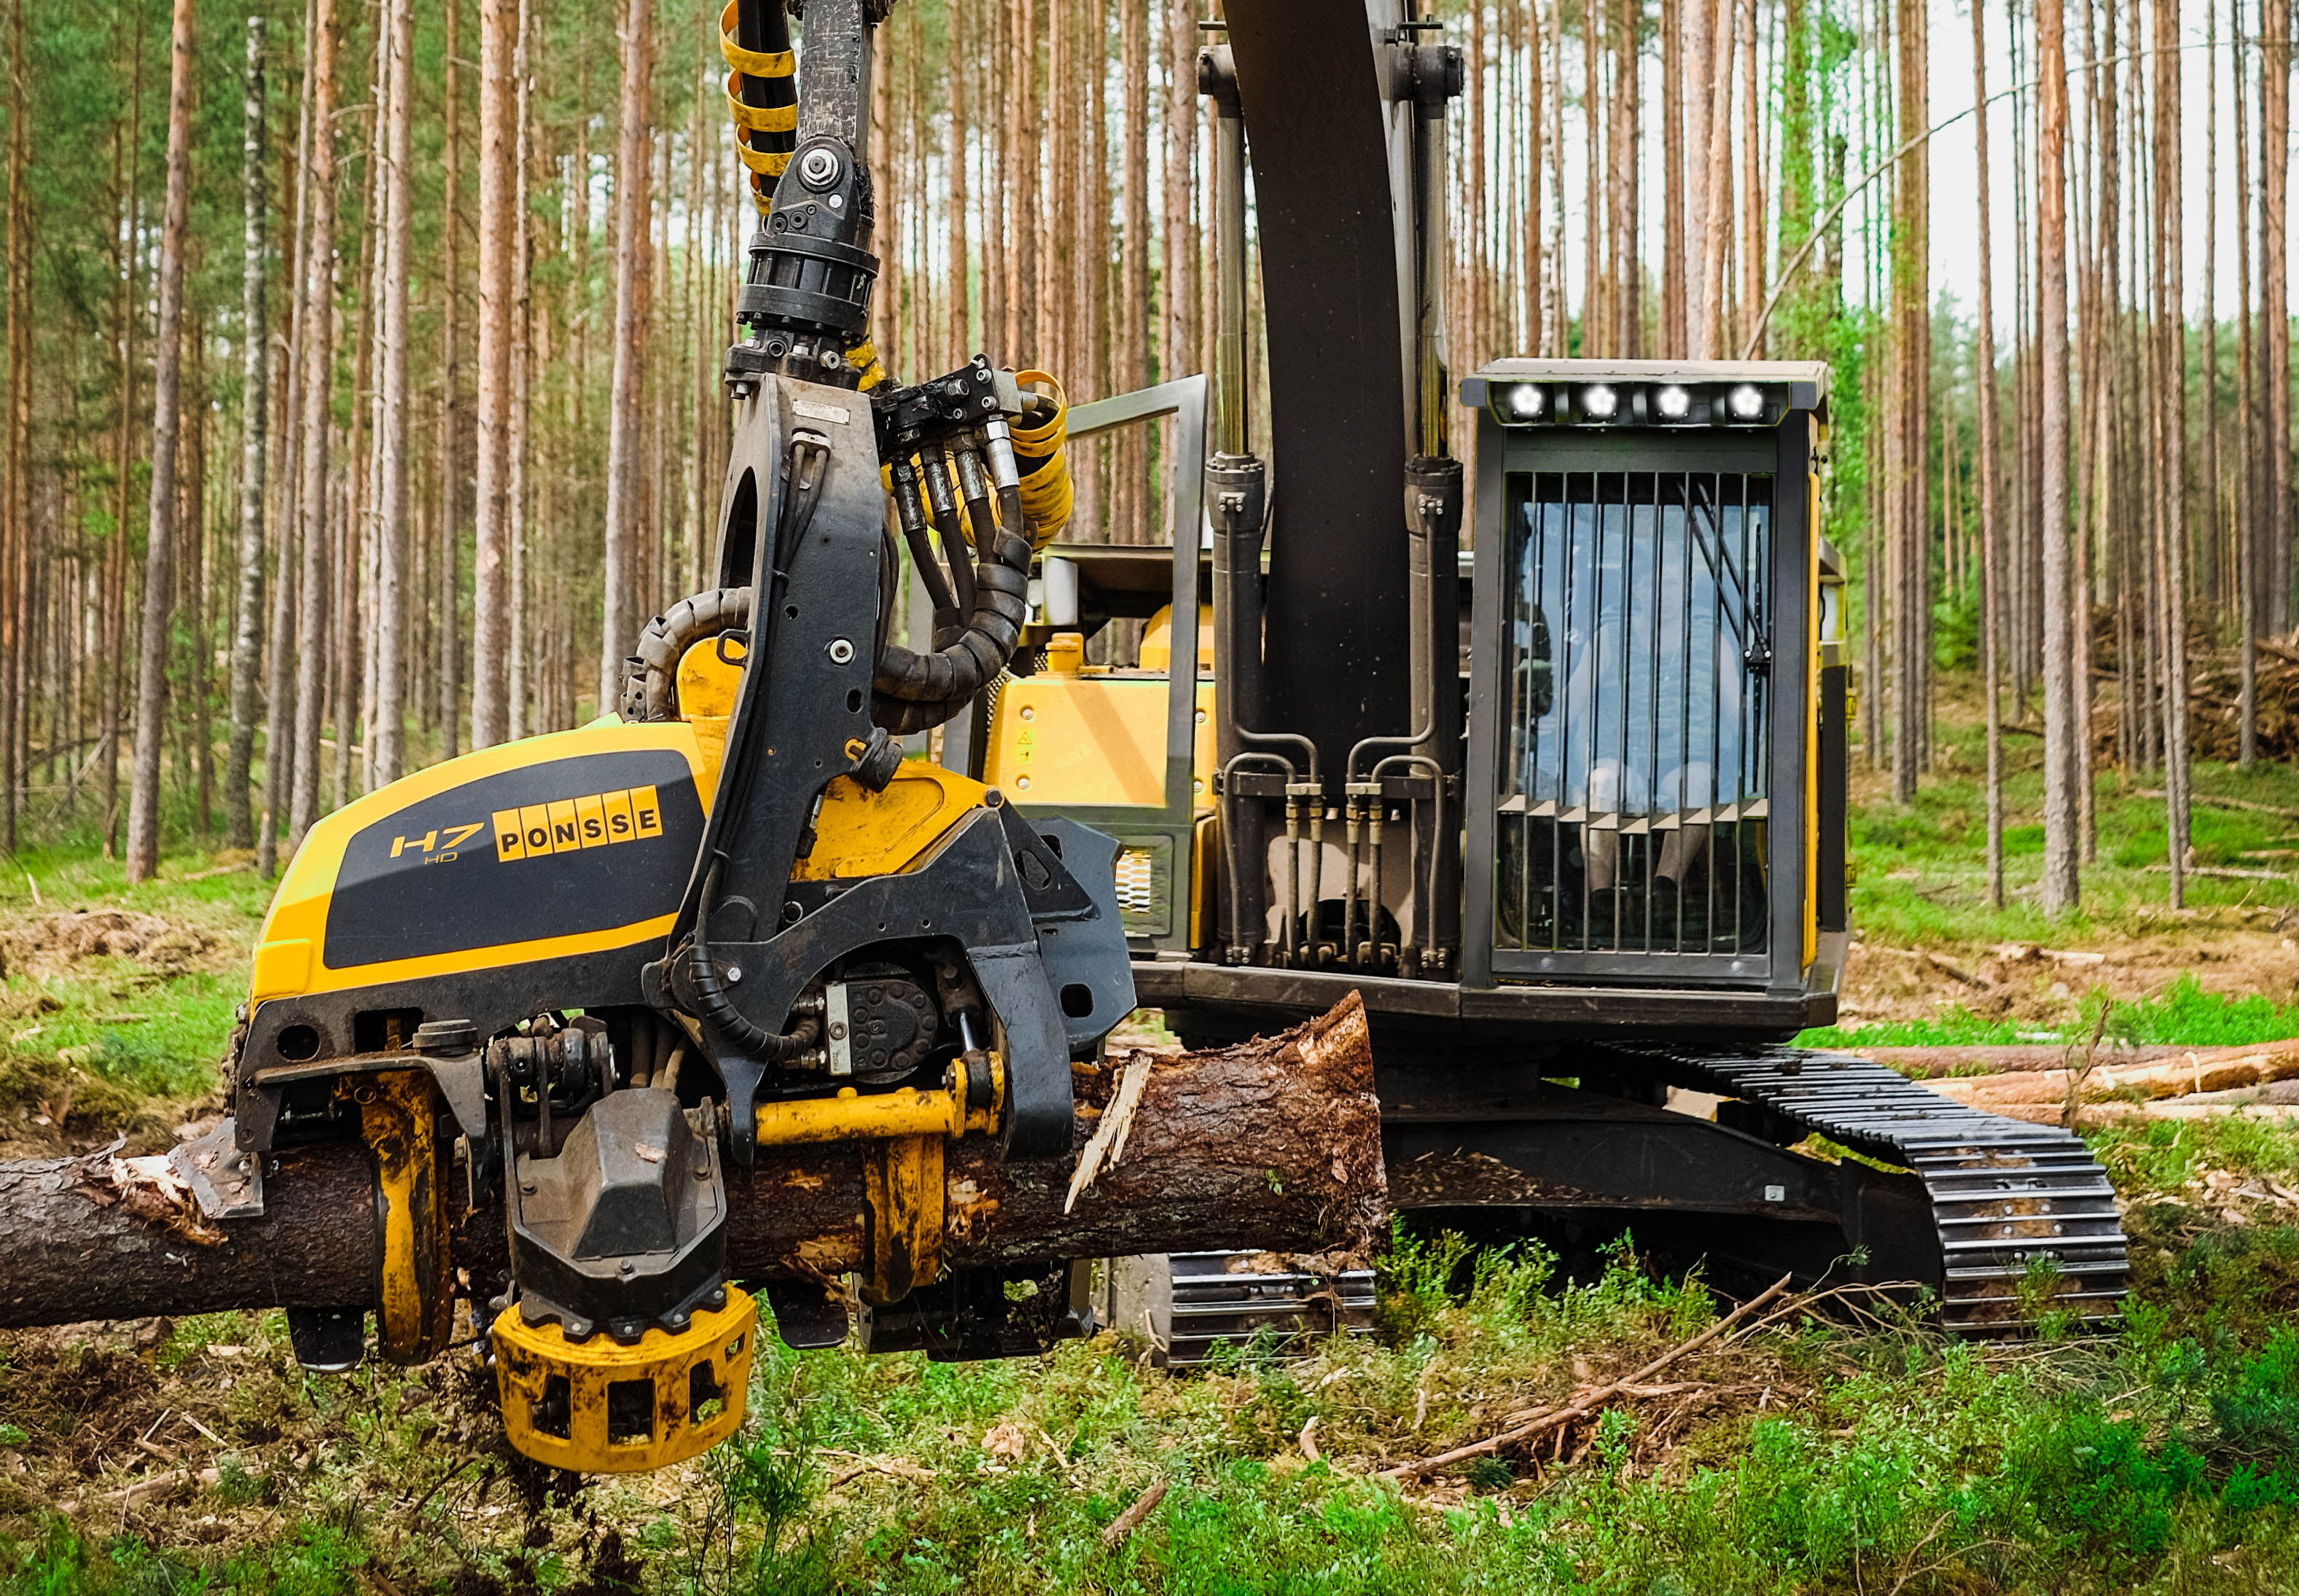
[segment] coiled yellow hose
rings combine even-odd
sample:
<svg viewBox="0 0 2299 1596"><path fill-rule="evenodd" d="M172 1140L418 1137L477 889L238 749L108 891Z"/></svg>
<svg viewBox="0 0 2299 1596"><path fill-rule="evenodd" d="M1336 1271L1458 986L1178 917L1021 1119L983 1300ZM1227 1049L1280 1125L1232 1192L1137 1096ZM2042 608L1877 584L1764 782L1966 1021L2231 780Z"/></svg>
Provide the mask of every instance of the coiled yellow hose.
<svg viewBox="0 0 2299 1596"><path fill-rule="evenodd" d="M1052 400L1055 409L1050 419L1033 426L1016 425L1011 428L1020 477L1020 496L1033 550L1041 550L1065 529L1073 509L1073 489L1066 457L1067 399L1060 383L1049 373L1033 369L1016 373L1018 385Z"/></svg>
<svg viewBox="0 0 2299 1596"><path fill-rule="evenodd" d="M730 70L726 86L730 114L735 124L736 153L748 170L754 201L762 218L770 211L775 184L787 166L794 151L797 114L794 54L791 51L761 52L746 49L737 42L737 0L727 0L720 18L722 54ZM771 98L783 103L764 106L751 106L742 98L742 78L770 79Z"/></svg>

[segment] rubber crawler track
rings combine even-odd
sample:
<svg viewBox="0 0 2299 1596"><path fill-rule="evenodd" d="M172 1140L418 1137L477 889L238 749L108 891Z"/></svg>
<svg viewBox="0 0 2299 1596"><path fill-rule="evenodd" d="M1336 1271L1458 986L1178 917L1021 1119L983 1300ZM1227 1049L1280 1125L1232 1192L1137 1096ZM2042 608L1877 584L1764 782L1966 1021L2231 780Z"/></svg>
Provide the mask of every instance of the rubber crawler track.
<svg viewBox="0 0 2299 1596"><path fill-rule="evenodd" d="M1847 1054L1774 1047L1744 1053L1697 1055L1658 1047L1615 1046L1608 1050L1656 1064L1672 1083L1742 1100L1780 1122L1764 1132L1782 1144L1801 1138L1783 1130L1816 1133L1857 1153L1911 1170L1930 1192L1944 1264L1942 1322L1949 1330L1970 1336L2004 1335L2027 1327L2038 1302L2091 1324L2117 1318L2128 1285L2127 1243L2108 1177L2080 1138L2067 1130L2006 1119L1947 1099L1872 1061Z"/></svg>

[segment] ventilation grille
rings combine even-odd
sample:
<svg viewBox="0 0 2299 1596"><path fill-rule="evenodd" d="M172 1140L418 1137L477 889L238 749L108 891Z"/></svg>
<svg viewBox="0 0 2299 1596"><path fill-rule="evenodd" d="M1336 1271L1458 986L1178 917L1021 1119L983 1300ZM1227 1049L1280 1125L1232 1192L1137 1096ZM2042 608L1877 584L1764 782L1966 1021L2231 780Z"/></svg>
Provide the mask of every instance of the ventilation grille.
<svg viewBox="0 0 2299 1596"><path fill-rule="evenodd" d="M1765 776L1770 733L1772 477L1759 473L1533 473L1511 476L1504 632L1503 747L1498 805L1495 934L1497 949L1642 955L1755 953L1767 942L1763 842L1771 808Z"/></svg>

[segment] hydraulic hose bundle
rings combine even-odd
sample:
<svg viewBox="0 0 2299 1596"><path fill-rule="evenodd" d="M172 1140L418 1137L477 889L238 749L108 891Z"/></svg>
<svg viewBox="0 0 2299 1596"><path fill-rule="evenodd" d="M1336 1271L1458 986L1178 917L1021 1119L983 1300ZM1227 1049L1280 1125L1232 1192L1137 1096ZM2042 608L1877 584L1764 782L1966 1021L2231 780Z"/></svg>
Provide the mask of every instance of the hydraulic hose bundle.
<svg viewBox="0 0 2299 1596"><path fill-rule="evenodd" d="M966 368L934 381L874 397L888 490L901 532L934 611L934 646L918 653L889 638L882 646L874 674L873 719L889 732L921 732L951 718L1002 672L1015 651L1026 616L1031 558L1067 522L1071 492L1065 451L1066 406L1058 385L1047 374L997 371L980 355ZM941 533L941 558L928 533Z"/></svg>

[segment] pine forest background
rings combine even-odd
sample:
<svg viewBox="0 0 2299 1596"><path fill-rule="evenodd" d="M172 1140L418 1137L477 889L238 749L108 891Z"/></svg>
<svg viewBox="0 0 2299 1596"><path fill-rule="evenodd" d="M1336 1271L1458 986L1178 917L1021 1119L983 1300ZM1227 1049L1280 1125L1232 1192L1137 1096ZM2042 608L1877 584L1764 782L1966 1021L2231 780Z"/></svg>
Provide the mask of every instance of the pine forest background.
<svg viewBox="0 0 2299 1596"><path fill-rule="evenodd" d="M257 848L265 873L319 814L437 757L589 718L646 616L704 583L729 419L718 377L751 211L730 147L715 11L675 0L319 0L229 9L181 0L12 0L4 15L5 388L0 434L0 840L95 844L148 875L163 846ZM2045 906L2072 905L2093 847L2096 773L2165 794L2171 898L2182 890L2190 758L2290 758L2299 744L2299 653L2294 653L2287 219L2291 14L2283 0L2007 0L1974 12L1885 0L1446 0L1435 9L1470 66L1454 115L1450 349L1457 376L1500 353L1826 359L1835 368L1828 530L1853 563L1859 746L1903 800L1927 777L1940 695L1976 682L1989 728L1991 882L2001 900L2004 739L2042 739ZM879 188L877 341L897 381L939 375L974 352L1057 372L1077 401L1211 366L1210 108L1194 91L1207 7L1168 0L901 0L884 32L870 135ZM1081 450L1075 537L1161 541L1158 440L1143 435ZM1979 216L1935 214L1925 107L1968 105L1938 136L1980 141ZM1930 227L1975 226L1986 318L1932 290ZM2238 198L2185 236L2179 150L2200 139ZM1969 91L1935 92L1930 29L1985 30ZM2234 95L2184 93L2180 60L2198 48L2227 54ZM2011 147L2012 193L1988 192L1988 143ZM2215 302L2232 251L2235 302Z"/></svg>

